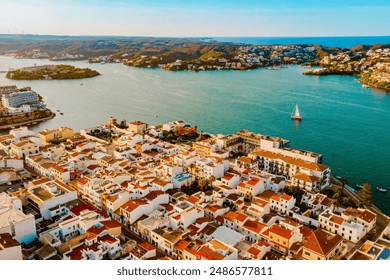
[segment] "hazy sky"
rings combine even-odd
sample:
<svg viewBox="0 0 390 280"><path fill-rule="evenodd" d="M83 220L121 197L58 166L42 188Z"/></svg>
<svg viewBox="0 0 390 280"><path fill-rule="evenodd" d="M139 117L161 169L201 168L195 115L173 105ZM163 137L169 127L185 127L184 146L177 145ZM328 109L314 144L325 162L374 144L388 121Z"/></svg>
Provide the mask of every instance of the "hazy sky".
<svg viewBox="0 0 390 280"><path fill-rule="evenodd" d="M0 0L0 33L19 33L71 35L94 35L181 36L329 36L390 35L390 0L353 0L314 0L310 1L254 0L226 1L218 0L159 0L140 0L118 1L99 0L95 1L83 0L74 1L22 0Z"/></svg>

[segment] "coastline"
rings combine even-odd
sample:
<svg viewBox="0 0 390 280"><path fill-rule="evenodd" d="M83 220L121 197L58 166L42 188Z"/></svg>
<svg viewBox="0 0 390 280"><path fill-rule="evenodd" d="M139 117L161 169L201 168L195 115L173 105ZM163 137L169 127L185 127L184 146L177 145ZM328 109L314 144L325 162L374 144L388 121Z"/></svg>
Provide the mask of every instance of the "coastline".
<svg viewBox="0 0 390 280"><path fill-rule="evenodd" d="M57 115L55 113L51 111L51 115L48 117L41 118L18 123L4 125L0 126L0 130L12 129L10 128L18 126L30 125L36 122L41 122L52 119Z"/></svg>

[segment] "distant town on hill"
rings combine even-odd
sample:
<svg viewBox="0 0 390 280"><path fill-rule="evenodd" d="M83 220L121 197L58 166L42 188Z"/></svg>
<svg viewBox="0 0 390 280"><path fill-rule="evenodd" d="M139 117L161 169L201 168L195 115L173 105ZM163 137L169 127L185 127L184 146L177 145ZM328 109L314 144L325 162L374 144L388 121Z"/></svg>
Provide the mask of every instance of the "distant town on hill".
<svg viewBox="0 0 390 280"><path fill-rule="evenodd" d="M0 55L10 55L20 58L46 58L54 61L87 60L91 63L122 63L129 66L145 68L160 68L173 71L186 70L198 71L213 70L245 70L265 67L273 70L277 70L289 64L298 64L306 67L321 66L318 69L308 71L304 74L321 75L338 74L359 76L362 83L366 86L371 86L390 92L390 44L366 45L359 45L351 48L329 47L313 44L269 45L256 45L226 42L218 42L209 38L177 38L98 36L62 36L40 35L8 35L2 34L0 38Z"/></svg>

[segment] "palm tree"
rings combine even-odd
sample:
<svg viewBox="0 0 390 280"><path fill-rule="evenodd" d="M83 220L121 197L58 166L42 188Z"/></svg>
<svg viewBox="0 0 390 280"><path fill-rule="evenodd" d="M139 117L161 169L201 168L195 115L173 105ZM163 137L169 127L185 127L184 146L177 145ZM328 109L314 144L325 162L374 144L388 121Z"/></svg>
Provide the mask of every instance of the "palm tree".
<svg viewBox="0 0 390 280"><path fill-rule="evenodd" d="M208 184L208 180L204 178L202 179L200 179L199 182L199 186L202 192L204 191L204 189Z"/></svg>
<svg viewBox="0 0 390 280"><path fill-rule="evenodd" d="M348 182L346 178L341 178L339 181L340 185L341 183L342 189L341 188L342 193L343 193L345 186Z"/></svg>
<svg viewBox="0 0 390 280"><path fill-rule="evenodd" d="M319 186L319 190L321 193L322 189L323 184L324 186L325 180L326 179L320 178L319 178L317 182L318 182Z"/></svg>
<svg viewBox="0 0 390 280"><path fill-rule="evenodd" d="M369 183L365 182L364 184L363 182L362 189L358 192L358 196L361 202L364 206L370 206L372 203L372 193L371 186Z"/></svg>
<svg viewBox="0 0 390 280"><path fill-rule="evenodd" d="M214 181L216 180L215 176L211 175L210 177L209 175L208 181L211 186L212 186Z"/></svg>

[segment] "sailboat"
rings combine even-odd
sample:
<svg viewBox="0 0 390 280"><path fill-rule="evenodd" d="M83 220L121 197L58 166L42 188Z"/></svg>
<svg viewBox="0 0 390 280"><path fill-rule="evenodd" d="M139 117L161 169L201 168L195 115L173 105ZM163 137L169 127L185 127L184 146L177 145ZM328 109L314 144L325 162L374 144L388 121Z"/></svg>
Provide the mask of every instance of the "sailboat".
<svg viewBox="0 0 390 280"><path fill-rule="evenodd" d="M291 119L294 120L302 120L302 118L299 112L298 104L297 103L291 115Z"/></svg>

